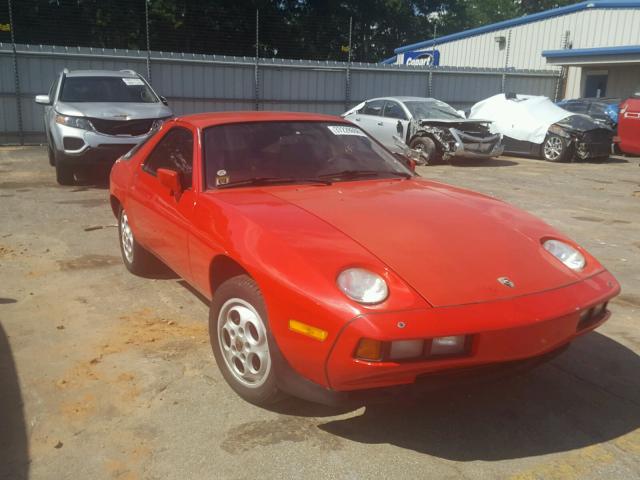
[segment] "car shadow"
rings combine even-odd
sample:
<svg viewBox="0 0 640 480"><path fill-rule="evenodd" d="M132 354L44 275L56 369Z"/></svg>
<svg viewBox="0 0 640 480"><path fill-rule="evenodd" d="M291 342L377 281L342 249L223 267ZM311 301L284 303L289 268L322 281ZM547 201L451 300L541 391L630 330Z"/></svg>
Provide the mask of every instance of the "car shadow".
<svg viewBox="0 0 640 480"><path fill-rule="evenodd" d="M600 164L616 164L629 163L629 161L625 158L617 156L610 156L606 158L587 159L583 160L577 160L576 163Z"/></svg>
<svg viewBox="0 0 640 480"><path fill-rule="evenodd" d="M525 375L494 383L430 393L426 396L367 406L362 415L318 425L322 430L353 441L368 444L388 443L403 448L453 461L493 461L541 455L572 450L614 439L637 429L640 425L640 358L634 352L608 337L594 333L575 341L573 346L552 361Z"/></svg>
<svg viewBox="0 0 640 480"><path fill-rule="evenodd" d="M28 440L21 392L17 372L7 336L0 323L0 478L5 479L19 480L28 478L29 470L29 461Z"/></svg>
<svg viewBox="0 0 640 480"><path fill-rule="evenodd" d="M503 159L501 158L493 158L483 159L469 158L458 157L451 159L450 164L455 167L502 167L520 165L517 161Z"/></svg>

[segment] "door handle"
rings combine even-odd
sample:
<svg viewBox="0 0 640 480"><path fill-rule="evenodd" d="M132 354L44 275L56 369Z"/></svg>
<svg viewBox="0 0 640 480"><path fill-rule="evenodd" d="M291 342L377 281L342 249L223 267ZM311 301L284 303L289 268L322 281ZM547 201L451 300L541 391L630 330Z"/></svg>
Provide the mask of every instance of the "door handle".
<svg viewBox="0 0 640 480"><path fill-rule="evenodd" d="M381 121L377 123L377 125L382 126L383 126L383 122Z"/></svg>
<svg viewBox="0 0 640 480"><path fill-rule="evenodd" d="M356 117L355 120L359 122L361 119L358 117Z"/></svg>

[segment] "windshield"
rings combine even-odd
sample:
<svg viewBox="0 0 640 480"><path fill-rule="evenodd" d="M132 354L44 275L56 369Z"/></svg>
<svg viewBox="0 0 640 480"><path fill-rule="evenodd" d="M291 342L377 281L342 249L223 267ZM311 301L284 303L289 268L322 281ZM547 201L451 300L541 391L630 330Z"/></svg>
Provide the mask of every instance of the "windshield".
<svg viewBox="0 0 640 480"><path fill-rule="evenodd" d="M66 102L116 102L139 103L155 103L159 101L157 97L145 83L139 78L105 77L68 77L64 79L60 100Z"/></svg>
<svg viewBox="0 0 640 480"><path fill-rule="evenodd" d="M436 100L425 100L423 101L408 101L404 102L405 106L409 109L414 119L445 120L457 120L463 118L460 114L449 105L447 103Z"/></svg>
<svg viewBox="0 0 640 480"><path fill-rule="evenodd" d="M207 188L225 185L239 184L252 179L268 179L294 182L298 179L307 182L314 179L337 181L380 177L411 176L411 172L397 159L357 127L326 122L302 121L278 121L274 122L258 122L222 125L208 128L204 130L204 162ZM356 172L360 172L364 175L360 178Z"/></svg>

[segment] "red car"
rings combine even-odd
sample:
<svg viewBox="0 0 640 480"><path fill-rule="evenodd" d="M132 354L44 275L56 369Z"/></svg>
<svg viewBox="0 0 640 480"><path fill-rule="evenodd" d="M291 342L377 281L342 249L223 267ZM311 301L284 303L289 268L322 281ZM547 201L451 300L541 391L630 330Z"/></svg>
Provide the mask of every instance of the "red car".
<svg viewBox="0 0 640 480"><path fill-rule="evenodd" d="M499 200L416 176L403 162L354 125L338 117L295 113L243 112L192 115L167 121L154 136L117 161L111 173L111 205L118 219L121 250L125 266L133 273L146 273L159 258L211 301L209 324L213 354L228 384L247 401L263 405L277 400L283 392L325 403L340 401L355 392L420 382L428 385L444 375L450 379L470 370L477 377L478 366L512 365L524 360L542 358L603 323L610 316L606 303L621 291L615 278L579 245L538 219Z"/></svg>
<svg viewBox="0 0 640 480"><path fill-rule="evenodd" d="M639 93L621 103L620 108L618 128L617 136L614 139L622 152L630 154L640 155L640 91Z"/></svg>

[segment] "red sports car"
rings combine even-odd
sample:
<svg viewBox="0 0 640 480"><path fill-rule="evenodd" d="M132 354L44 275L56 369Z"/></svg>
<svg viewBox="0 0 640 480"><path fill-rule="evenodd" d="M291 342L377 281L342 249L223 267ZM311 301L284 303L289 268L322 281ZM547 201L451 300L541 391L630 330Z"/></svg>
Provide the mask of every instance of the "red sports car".
<svg viewBox="0 0 640 480"><path fill-rule="evenodd" d="M295 113L244 112L191 115L167 121L155 135L117 161L111 173L111 204L118 221L123 262L132 273L143 273L160 259L211 301L209 324L213 354L227 382L243 398L258 405L273 402L284 392L328 404L370 389L418 383L426 384L470 372L474 377L487 366L510 365L543 358L604 322L610 316L606 303L621 291L615 278L583 248L542 221L499 200L416 176L403 162L354 125L338 117Z"/></svg>

